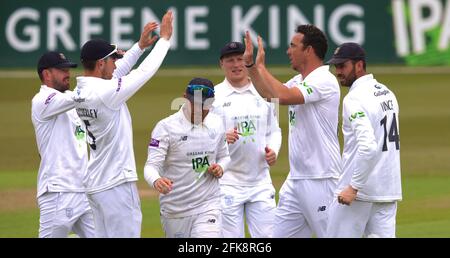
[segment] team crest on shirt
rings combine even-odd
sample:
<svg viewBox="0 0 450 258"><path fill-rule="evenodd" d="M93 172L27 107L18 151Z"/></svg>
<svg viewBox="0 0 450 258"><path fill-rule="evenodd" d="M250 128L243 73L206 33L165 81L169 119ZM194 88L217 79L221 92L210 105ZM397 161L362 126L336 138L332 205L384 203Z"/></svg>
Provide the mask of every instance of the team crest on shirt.
<svg viewBox="0 0 450 258"><path fill-rule="evenodd" d="M65 209L66 217L71 218L73 215L73 208L67 208Z"/></svg>
<svg viewBox="0 0 450 258"><path fill-rule="evenodd" d="M215 130L208 130L208 134L211 139L214 139L216 135L216 134Z"/></svg>
<svg viewBox="0 0 450 258"><path fill-rule="evenodd" d="M234 197L230 195L226 195L225 197L224 195L224 199L225 205L229 206L233 204L234 200Z"/></svg>
<svg viewBox="0 0 450 258"><path fill-rule="evenodd" d="M74 101L80 103L85 101L85 98L82 98L80 97L81 91L78 87L77 92L77 97L73 97Z"/></svg>

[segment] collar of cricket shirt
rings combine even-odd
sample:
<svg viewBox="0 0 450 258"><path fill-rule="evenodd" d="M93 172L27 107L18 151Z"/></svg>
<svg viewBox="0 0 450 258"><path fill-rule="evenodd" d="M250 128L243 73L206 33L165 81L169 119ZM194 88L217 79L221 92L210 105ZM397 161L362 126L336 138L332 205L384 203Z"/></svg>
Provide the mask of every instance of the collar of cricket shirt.
<svg viewBox="0 0 450 258"><path fill-rule="evenodd" d="M225 95L228 96L234 93L235 92L239 94L244 92L249 91L254 95L258 95L258 94L251 81L249 77L248 80L248 84L247 84L241 88L245 88L243 90L237 89L231 85L231 83L225 77L224 82L227 87L225 89Z"/></svg>
<svg viewBox="0 0 450 258"><path fill-rule="evenodd" d="M302 75L303 81L306 81L308 78L316 76L317 73L317 76L321 76L321 72L322 73L326 71L329 71L329 65L324 65L320 66L315 69L311 72L305 77L304 76L304 79Z"/></svg>
<svg viewBox="0 0 450 258"><path fill-rule="evenodd" d="M193 130L191 129L202 127L209 128L210 121L209 117L210 117L211 112L209 112L203 121L203 122L197 125L193 124L186 116L184 109L186 104L183 104L179 111L178 110L178 115L180 119L182 126L188 130Z"/></svg>
<svg viewBox="0 0 450 258"><path fill-rule="evenodd" d="M359 87L360 85L364 85L366 83L371 80L374 80L373 75L374 74L367 74L363 76L362 76L353 82L353 83L349 91L355 90L354 89Z"/></svg>

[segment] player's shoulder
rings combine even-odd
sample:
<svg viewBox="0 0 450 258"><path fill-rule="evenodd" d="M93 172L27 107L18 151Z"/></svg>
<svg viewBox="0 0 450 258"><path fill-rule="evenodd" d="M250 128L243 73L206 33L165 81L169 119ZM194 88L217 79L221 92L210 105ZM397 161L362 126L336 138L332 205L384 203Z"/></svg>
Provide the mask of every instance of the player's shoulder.
<svg viewBox="0 0 450 258"><path fill-rule="evenodd" d="M303 76L300 74L294 76L286 82L285 81L284 85L290 88L298 85L302 85L301 84L303 81Z"/></svg>
<svg viewBox="0 0 450 258"><path fill-rule="evenodd" d="M222 117L218 114L213 112L209 112L205 119L205 122L208 127L212 128L221 129L224 125L223 126L223 121Z"/></svg>
<svg viewBox="0 0 450 258"><path fill-rule="evenodd" d="M210 119L221 121L221 118L219 114L211 112L209 112L208 115L209 118L210 116Z"/></svg>
<svg viewBox="0 0 450 258"><path fill-rule="evenodd" d="M182 116L181 118L182 113L179 111L178 111L162 119L158 122L157 123L155 127L158 127L163 128L166 130L170 130L170 128L179 128L182 122Z"/></svg>
<svg viewBox="0 0 450 258"><path fill-rule="evenodd" d="M224 91L224 90L227 86L225 80L221 82L215 85L214 84L214 89L215 93Z"/></svg>
<svg viewBox="0 0 450 258"><path fill-rule="evenodd" d="M60 97L64 97L63 93L60 92L54 89L47 87L41 86L41 88L39 92L35 94L33 98L32 99L32 106L45 106L49 104L53 99Z"/></svg>
<svg viewBox="0 0 450 258"><path fill-rule="evenodd" d="M330 67L326 65L318 68L311 73L307 78L308 82L311 82L311 84L319 86L323 85L330 86L330 85L336 87L334 88L339 88L339 84L335 76L330 72L329 68Z"/></svg>

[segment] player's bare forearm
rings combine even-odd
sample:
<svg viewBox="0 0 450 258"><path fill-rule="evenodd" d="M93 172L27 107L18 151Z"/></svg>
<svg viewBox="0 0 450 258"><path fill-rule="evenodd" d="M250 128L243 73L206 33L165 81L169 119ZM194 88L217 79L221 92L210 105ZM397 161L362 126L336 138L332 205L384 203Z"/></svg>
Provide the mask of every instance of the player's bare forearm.
<svg viewBox="0 0 450 258"><path fill-rule="evenodd" d="M249 76L255 88L262 97L265 98L270 101L271 98L277 98L276 94L275 93L272 89L270 84L268 84L265 77L263 73L265 69L265 67L256 66L256 65L248 69L249 75Z"/></svg>

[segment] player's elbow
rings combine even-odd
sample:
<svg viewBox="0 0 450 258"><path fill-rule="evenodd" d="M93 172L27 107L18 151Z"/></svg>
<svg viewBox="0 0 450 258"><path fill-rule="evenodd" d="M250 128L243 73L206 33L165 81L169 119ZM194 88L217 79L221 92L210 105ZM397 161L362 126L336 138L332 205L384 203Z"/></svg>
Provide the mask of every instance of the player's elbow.
<svg viewBox="0 0 450 258"><path fill-rule="evenodd" d="M377 144L374 140L370 142L364 144L360 144L358 147L358 155L366 160L370 160L374 158L376 156L377 150Z"/></svg>

